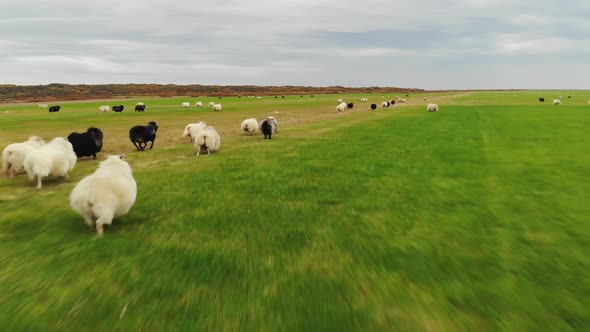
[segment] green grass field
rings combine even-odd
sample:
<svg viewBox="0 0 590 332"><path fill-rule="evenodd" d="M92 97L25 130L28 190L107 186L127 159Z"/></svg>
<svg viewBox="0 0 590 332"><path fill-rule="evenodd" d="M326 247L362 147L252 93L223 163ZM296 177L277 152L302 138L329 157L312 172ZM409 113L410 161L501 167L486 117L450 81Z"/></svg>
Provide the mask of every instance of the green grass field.
<svg viewBox="0 0 590 332"><path fill-rule="evenodd" d="M219 101L211 98L135 99L125 101L62 103L62 111L52 115L34 105L0 105L0 147L36 134L47 140L98 125L105 133L104 150L99 156L125 153L138 183L138 199L129 214L105 228L104 238L99 239L69 207L68 195L79 179L93 172L99 161L80 159L68 180L46 181L40 191L24 176L0 179L0 325L3 331L198 331L590 331L590 138L590 91L501 92L434 93L409 96L408 104L368 113L368 104L381 101L381 97L369 94L370 103L359 103L360 95L341 97L356 104L353 110L338 115L335 95L254 99L222 98L223 112L214 114L209 108L181 109L181 101ZM223 139L220 152L195 158L193 146L180 136L186 123L204 120L217 127ZM280 132L270 141L241 135L239 128L243 118L276 116ZM140 154L127 139L130 126L156 120L160 128L154 149ZM97 112L98 105L123 103L128 108L121 114ZM135 101L145 101L148 110L143 114L133 113ZM426 113L425 104L430 101L439 103L439 113ZM561 95L562 106L551 106L551 100ZM536 99L545 96L544 105Z"/></svg>

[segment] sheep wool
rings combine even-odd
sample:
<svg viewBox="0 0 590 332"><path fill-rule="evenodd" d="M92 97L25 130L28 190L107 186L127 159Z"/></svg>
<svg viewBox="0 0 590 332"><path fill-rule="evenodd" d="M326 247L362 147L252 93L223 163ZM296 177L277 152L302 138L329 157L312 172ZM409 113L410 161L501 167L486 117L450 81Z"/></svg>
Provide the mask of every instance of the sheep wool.
<svg viewBox="0 0 590 332"><path fill-rule="evenodd" d="M131 166L125 160L123 155L119 156L110 156L105 160L100 163L96 171L92 174L82 179L75 187L70 195L70 206L83 217L86 224L90 227L95 227L98 237L102 237L103 233L103 225L111 225L113 218L119 217L128 213L136 200L137 190L137 184L133 177Z"/></svg>
<svg viewBox="0 0 590 332"><path fill-rule="evenodd" d="M37 178L37 189L42 188L42 178L47 177L66 177L69 172L74 168L77 158L72 145L65 137L57 137L48 143L35 150L31 151L24 160L24 166L30 180Z"/></svg>
<svg viewBox="0 0 590 332"><path fill-rule="evenodd" d="M11 178L18 174L25 172L24 161L27 155L32 151L44 145L45 143L41 137L37 136L30 136L26 142L9 144L3 151L2 156L2 167L5 174Z"/></svg>

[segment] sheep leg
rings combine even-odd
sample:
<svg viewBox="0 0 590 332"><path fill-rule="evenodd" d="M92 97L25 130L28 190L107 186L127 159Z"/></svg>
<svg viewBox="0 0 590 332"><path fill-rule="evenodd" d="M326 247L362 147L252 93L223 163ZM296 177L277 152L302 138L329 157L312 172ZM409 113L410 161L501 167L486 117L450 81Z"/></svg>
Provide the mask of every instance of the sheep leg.
<svg viewBox="0 0 590 332"><path fill-rule="evenodd" d="M151 141L150 149L152 149L154 144L154 140ZM147 142L146 145L147 147Z"/></svg>
<svg viewBox="0 0 590 332"><path fill-rule="evenodd" d="M98 237L102 237L103 235L103 225L106 224L110 225L112 222L112 216L105 216L98 218L96 221L96 225L97 235Z"/></svg>
<svg viewBox="0 0 590 332"><path fill-rule="evenodd" d="M37 189L41 189L42 187L42 178L43 177L39 176L37 178Z"/></svg>
<svg viewBox="0 0 590 332"><path fill-rule="evenodd" d="M207 146L207 151L209 157L210 155L210 150Z"/></svg>
<svg viewBox="0 0 590 332"><path fill-rule="evenodd" d="M84 216L84 220L88 227L91 228L92 228L92 227L94 223L94 221L92 217L88 216Z"/></svg>
<svg viewBox="0 0 590 332"><path fill-rule="evenodd" d="M140 148L134 140L133 142L132 142L138 151L141 151Z"/></svg>
<svg viewBox="0 0 590 332"><path fill-rule="evenodd" d="M200 154L201 146L200 148L200 145L197 149L197 158Z"/></svg>

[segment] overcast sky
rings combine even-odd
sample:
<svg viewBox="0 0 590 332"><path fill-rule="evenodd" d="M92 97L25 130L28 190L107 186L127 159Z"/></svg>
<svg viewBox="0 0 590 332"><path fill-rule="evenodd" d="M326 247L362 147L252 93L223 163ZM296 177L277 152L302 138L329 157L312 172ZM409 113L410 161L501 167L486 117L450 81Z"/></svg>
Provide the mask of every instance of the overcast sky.
<svg viewBox="0 0 590 332"><path fill-rule="evenodd" d="M59 0L41 1L0 1L0 83L24 84L71 83L142 83L296 85L391 86L433 89L469 88L535 88L590 89L590 0L552 0L312 0L105 0L97 1Z"/></svg>

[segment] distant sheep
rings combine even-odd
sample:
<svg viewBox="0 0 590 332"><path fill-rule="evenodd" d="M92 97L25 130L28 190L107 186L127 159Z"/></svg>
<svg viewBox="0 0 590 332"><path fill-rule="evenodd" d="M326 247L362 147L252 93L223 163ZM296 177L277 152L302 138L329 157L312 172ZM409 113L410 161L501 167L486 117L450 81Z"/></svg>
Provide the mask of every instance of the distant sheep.
<svg viewBox="0 0 590 332"><path fill-rule="evenodd" d="M381 107L384 108L390 107L389 106L389 102L384 101L384 102L381 103Z"/></svg>
<svg viewBox="0 0 590 332"><path fill-rule="evenodd" d="M221 142L220 137L214 127L208 126L207 127L199 131L195 139L194 144L195 148L197 152L197 157L199 156L201 151L207 152L209 156L211 152L214 152L219 150Z"/></svg>
<svg viewBox="0 0 590 332"><path fill-rule="evenodd" d="M209 101L208 106L211 107L215 106L215 102L210 102Z"/></svg>
<svg viewBox="0 0 590 332"><path fill-rule="evenodd" d="M45 144L44 140L38 136L30 136L26 142L9 144L3 151L2 156L2 164L3 170L7 176L11 178L18 174L25 172L24 161L27 155L32 151L39 148Z"/></svg>
<svg viewBox="0 0 590 332"><path fill-rule="evenodd" d="M429 103L427 106L427 111L430 112L438 112L438 106L437 104Z"/></svg>
<svg viewBox="0 0 590 332"><path fill-rule="evenodd" d="M106 105L101 106L99 108L99 112L109 112L111 110L110 106Z"/></svg>
<svg viewBox="0 0 590 332"><path fill-rule="evenodd" d="M103 132L98 128L92 127L87 129L86 133L78 133L72 132L67 138L72 145L75 153L78 158L91 156L96 160L96 153L100 152L102 148L103 144Z"/></svg>
<svg viewBox="0 0 590 332"><path fill-rule="evenodd" d="M405 103L406 101L406 99L402 98L398 101L401 103Z"/></svg>
<svg viewBox="0 0 590 332"><path fill-rule="evenodd" d="M347 106L346 103L343 102L339 104L336 108L337 111L340 112L344 112Z"/></svg>
<svg viewBox="0 0 590 332"><path fill-rule="evenodd" d="M254 118L248 118L250 119L245 119L241 124L241 128L242 132L246 135L250 135L254 134L257 130L258 126L258 121Z"/></svg>
<svg viewBox="0 0 590 332"><path fill-rule="evenodd" d="M562 102L558 99L554 99L553 101L553 105L560 105L561 103Z"/></svg>
<svg viewBox="0 0 590 332"><path fill-rule="evenodd" d="M190 103L188 102L182 102L181 106L184 108L186 108L190 107Z"/></svg>
<svg viewBox="0 0 590 332"><path fill-rule="evenodd" d="M260 122L260 129L264 136L264 139L272 139L272 134L277 132L278 125L275 118L273 117L268 117Z"/></svg>
<svg viewBox="0 0 590 332"><path fill-rule="evenodd" d="M542 97L539 97L539 102L543 102L546 100Z"/></svg>
<svg viewBox="0 0 590 332"><path fill-rule="evenodd" d="M52 113L55 112L59 112L61 108L61 106L53 106L49 107L49 108L48 112Z"/></svg>
<svg viewBox="0 0 590 332"><path fill-rule="evenodd" d="M124 105L117 105L119 106L114 106L112 107L112 111L117 112L123 112L124 108Z"/></svg>
<svg viewBox="0 0 590 332"><path fill-rule="evenodd" d="M368 102L368 98L361 98L361 102Z"/></svg>
<svg viewBox="0 0 590 332"><path fill-rule="evenodd" d="M152 121L146 126L135 126L131 128L129 133L129 137L131 141L137 149L139 151L144 151L145 147L146 147L148 142L152 142L151 143L150 149L152 149L156 138L156 133L158 129L156 122Z"/></svg>
<svg viewBox="0 0 590 332"><path fill-rule="evenodd" d="M83 217L85 222L89 227L96 228L97 236L102 238L103 234L103 225L111 225L112 219L126 214L133 205L136 199L137 191L137 184L133 177L131 168L128 163L124 160L124 156L118 156L110 156L105 160L101 162L94 173L83 178L74 188L71 193L69 198L71 207Z"/></svg>
<svg viewBox="0 0 590 332"><path fill-rule="evenodd" d="M199 123L194 123L188 124L185 128L182 136L185 137L189 137L191 142L193 142L199 131L206 128L207 126L205 122L197 122Z"/></svg>
<svg viewBox="0 0 590 332"><path fill-rule="evenodd" d="M354 106L354 104L352 103L348 103L347 106L348 109L352 109Z"/></svg>
<svg viewBox="0 0 590 332"><path fill-rule="evenodd" d="M145 110L145 106L143 105L136 105L135 108L135 112L144 112Z"/></svg>
<svg viewBox="0 0 590 332"><path fill-rule="evenodd" d="M215 104L213 107L213 111L218 112L222 110L222 105L220 104Z"/></svg>
<svg viewBox="0 0 590 332"><path fill-rule="evenodd" d="M370 107L373 111L374 110L377 108L377 105L375 104L371 104Z"/></svg>
<svg viewBox="0 0 590 332"><path fill-rule="evenodd" d="M24 167L30 180L37 178L37 189L42 188L42 178L49 177L66 177L69 172L74 168L77 158L71 143L63 137L57 137L48 143L38 148L31 151L26 157L24 161Z"/></svg>
<svg viewBox="0 0 590 332"><path fill-rule="evenodd" d="M48 108L48 104L38 104L38 108L42 109L46 109Z"/></svg>
<svg viewBox="0 0 590 332"><path fill-rule="evenodd" d="M393 99L392 98L389 102L390 106L395 104L397 102Z"/></svg>
<svg viewBox="0 0 590 332"><path fill-rule="evenodd" d="M339 104L343 103L343 100L342 99L338 99L337 102Z"/></svg>
<svg viewBox="0 0 590 332"><path fill-rule="evenodd" d="M200 101L198 102L196 102L195 105L197 107L203 107L203 103Z"/></svg>

